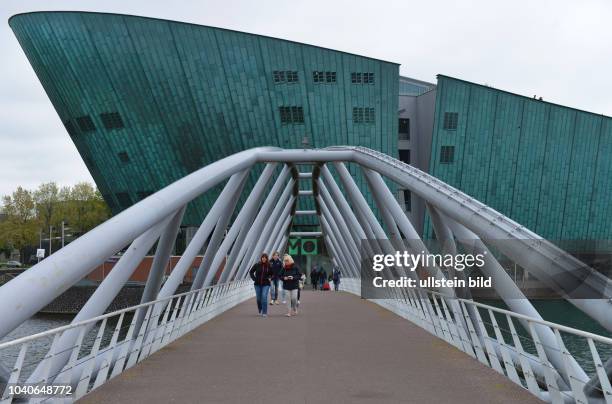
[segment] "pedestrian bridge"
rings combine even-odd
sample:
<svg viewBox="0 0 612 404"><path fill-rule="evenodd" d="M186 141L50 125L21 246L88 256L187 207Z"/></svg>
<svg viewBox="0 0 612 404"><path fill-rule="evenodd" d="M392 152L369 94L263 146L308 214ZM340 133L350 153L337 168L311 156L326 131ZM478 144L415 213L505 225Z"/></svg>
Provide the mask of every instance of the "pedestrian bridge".
<svg viewBox="0 0 612 404"><path fill-rule="evenodd" d="M500 402L514 401L583 402L612 403L612 339L544 321L497 260L501 255L521 266L607 330L612 330L612 281L554 245L478 201L419 170L370 149L343 146L323 149L286 150L273 148L252 149L219 160L166 187L119 214L0 287L0 337L5 336L119 250L130 246L70 325L0 344L2 403L21 399L25 394L32 402L79 399L94 401L250 401L317 402L331 398L339 401ZM377 298L363 294L370 281L360 269L373 254L405 250L420 254L428 251L383 178L401 186L424 200L442 253L454 254L460 250L489 256L480 271L490 278L508 311L476 302L465 287L419 288L385 288ZM270 318L256 318L252 284L246 272L263 251L285 250L294 215L315 214L334 264L343 269L342 292L304 292L301 314L294 318L281 317L279 306L272 306ZM163 276L187 203L225 181L224 188L166 281ZM146 254L155 245L155 255L140 305L111 313L104 312ZM462 273L441 265L422 267L408 274L414 279L461 278ZM177 289L201 249L205 253L189 292L176 294ZM368 203L345 165L358 166L374 198L374 207ZM252 168L265 165L243 206L236 206ZM298 211L295 205L298 197L313 197L316 211ZM311 190L305 192L298 183L311 183ZM381 273L400 269L392 266Z"/></svg>

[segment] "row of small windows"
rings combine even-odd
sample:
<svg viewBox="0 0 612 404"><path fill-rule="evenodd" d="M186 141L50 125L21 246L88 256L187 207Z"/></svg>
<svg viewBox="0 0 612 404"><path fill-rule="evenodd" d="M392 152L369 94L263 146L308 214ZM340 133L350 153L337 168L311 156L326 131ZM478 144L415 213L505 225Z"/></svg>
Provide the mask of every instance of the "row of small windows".
<svg viewBox="0 0 612 404"><path fill-rule="evenodd" d="M299 83L299 78L298 71L285 71L277 70L272 73L274 83L278 84L285 83ZM312 75L314 83L337 83L337 72L333 71L313 71ZM370 72L353 72L351 75L351 84L374 84L374 73Z"/></svg>
<svg viewBox="0 0 612 404"><path fill-rule="evenodd" d="M274 83L297 83L299 80L298 72L296 71L273 71L273 77Z"/></svg>
<svg viewBox="0 0 612 404"><path fill-rule="evenodd" d="M354 107L352 113L353 123L363 123L370 124L375 122L375 109L367 107Z"/></svg>
<svg viewBox="0 0 612 404"><path fill-rule="evenodd" d="M458 113L456 112L445 112L444 115L443 125L443 129L448 130L456 130L458 126Z"/></svg>
<svg viewBox="0 0 612 404"><path fill-rule="evenodd" d="M368 72L354 72L352 73L351 74L351 83L356 84L374 84L374 73Z"/></svg>
<svg viewBox="0 0 612 404"><path fill-rule="evenodd" d="M125 209L131 206L134 202L132 198L128 192L119 192L114 194L121 208ZM142 191L137 191L136 193L138 200L142 200L153 194L153 191L147 190ZM109 198L105 197L108 202Z"/></svg>
<svg viewBox="0 0 612 404"><path fill-rule="evenodd" d="M337 79L336 72L329 71L325 72L321 71L313 71L313 82L316 83L336 83Z"/></svg>
<svg viewBox="0 0 612 404"><path fill-rule="evenodd" d="M280 106L279 111L281 124L304 124L304 116L303 107L299 106ZM365 107L354 107L352 113L353 122L359 124L370 124L375 123L375 108Z"/></svg>
<svg viewBox="0 0 612 404"><path fill-rule="evenodd" d="M101 113L99 116L105 128L108 130L120 129L126 127L119 112L109 112L107 113ZM79 130L84 133L93 132L97 129L93 119L88 115L75 117L76 124ZM66 129L72 137L76 134L75 126L72 121L68 120L65 124Z"/></svg>
<svg viewBox="0 0 612 404"><path fill-rule="evenodd" d="M304 118L303 107L299 106L279 106L280 119L282 124L304 124Z"/></svg>

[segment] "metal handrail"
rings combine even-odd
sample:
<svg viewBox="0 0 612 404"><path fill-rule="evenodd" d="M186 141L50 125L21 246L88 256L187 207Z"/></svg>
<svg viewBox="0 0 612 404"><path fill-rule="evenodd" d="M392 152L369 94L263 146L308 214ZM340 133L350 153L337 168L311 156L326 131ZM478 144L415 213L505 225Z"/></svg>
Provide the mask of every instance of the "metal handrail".
<svg viewBox="0 0 612 404"><path fill-rule="evenodd" d="M127 313L139 309L177 298L198 293L205 290L243 282L245 280L238 280L214 285L174 295L160 299L137 305L118 310L95 317L85 320L50 329L45 331L1 343L0 344L0 350L6 348L17 345L61 332L93 323L119 315L123 313Z"/></svg>

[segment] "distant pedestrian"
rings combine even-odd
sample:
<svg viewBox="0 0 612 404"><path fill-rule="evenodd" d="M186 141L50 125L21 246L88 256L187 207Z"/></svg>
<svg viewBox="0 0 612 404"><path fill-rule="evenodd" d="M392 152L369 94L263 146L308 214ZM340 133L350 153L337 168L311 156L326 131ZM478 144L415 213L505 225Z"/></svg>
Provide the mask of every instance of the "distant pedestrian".
<svg viewBox="0 0 612 404"><path fill-rule="evenodd" d="M340 282L341 274L340 270L336 267L333 271L332 278L334 285L334 290L337 291L339 290L339 286Z"/></svg>
<svg viewBox="0 0 612 404"><path fill-rule="evenodd" d="M283 265L281 260L279 252L274 252L270 261L270 265L272 273L270 292L271 298L270 305L279 304L279 286L280 274Z"/></svg>
<svg viewBox="0 0 612 404"><path fill-rule="evenodd" d="M288 312L286 316L290 317L293 315L297 315L297 295L299 288L299 282L301 278L301 274L298 267L295 264L293 258L286 253L283 258L283 268L281 272L281 279L283 283L283 289L286 290L289 296L288 305Z"/></svg>
<svg viewBox="0 0 612 404"><path fill-rule="evenodd" d="M320 267L318 274L318 278L320 289L323 290L323 285L324 287L325 282L327 282L327 274L323 267Z"/></svg>
<svg viewBox="0 0 612 404"><path fill-rule="evenodd" d="M269 263L267 254L263 253L260 258L259 262L253 265L249 272L250 276L254 283L256 294L257 307L261 316L267 317L268 294L270 286L270 281L272 277L272 271Z"/></svg>
<svg viewBox="0 0 612 404"><path fill-rule="evenodd" d="M313 290L317 290L318 284L318 271L316 266L313 266L312 271L311 269L310 279L312 287Z"/></svg>

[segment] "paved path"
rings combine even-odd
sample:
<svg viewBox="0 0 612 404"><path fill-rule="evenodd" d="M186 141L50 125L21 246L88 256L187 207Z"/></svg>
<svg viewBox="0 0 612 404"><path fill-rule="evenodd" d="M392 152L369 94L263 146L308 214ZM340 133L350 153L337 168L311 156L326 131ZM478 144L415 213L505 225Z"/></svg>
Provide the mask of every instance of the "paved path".
<svg viewBox="0 0 612 404"><path fill-rule="evenodd" d="M487 367L407 321L372 303L350 294L331 292L304 292L302 298L302 310L297 317L284 318L285 306L272 306L269 318L258 317L254 300L249 300L203 325L85 397L82 402L107 403L358 403L541 403L536 398Z"/></svg>

